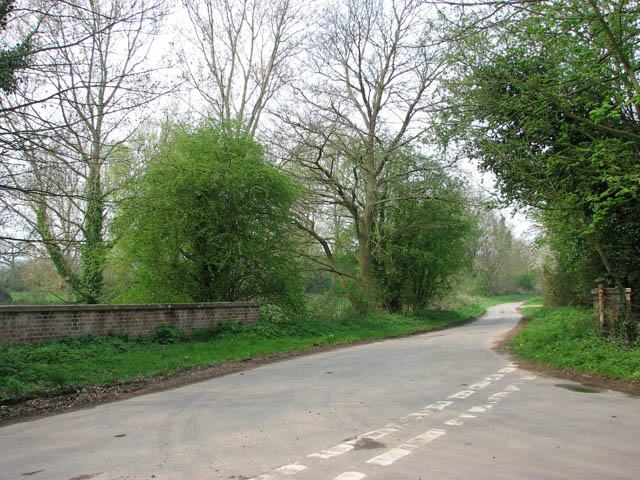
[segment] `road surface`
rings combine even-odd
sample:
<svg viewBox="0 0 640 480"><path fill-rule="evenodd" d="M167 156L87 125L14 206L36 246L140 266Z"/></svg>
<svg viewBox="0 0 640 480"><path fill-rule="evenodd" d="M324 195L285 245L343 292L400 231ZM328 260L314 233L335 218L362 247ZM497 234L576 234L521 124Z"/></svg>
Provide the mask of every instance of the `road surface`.
<svg viewBox="0 0 640 480"><path fill-rule="evenodd" d="M467 325L434 333L358 346L301 357L175 389L0 428L0 479L68 480L163 479L357 480L366 479L640 479L640 398L614 392L585 393L566 388L572 382L538 376L519 368L516 361L492 350L495 341L518 323L517 303L493 307L484 317Z"/></svg>

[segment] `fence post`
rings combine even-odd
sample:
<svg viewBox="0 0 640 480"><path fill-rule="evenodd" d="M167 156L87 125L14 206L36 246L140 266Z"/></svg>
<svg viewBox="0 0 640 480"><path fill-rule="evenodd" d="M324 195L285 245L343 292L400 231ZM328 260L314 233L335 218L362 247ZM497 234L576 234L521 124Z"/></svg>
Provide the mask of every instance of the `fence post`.
<svg viewBox="0 0 640 480"><path fill-rule="evenodd" d="M599 307L600 325L603 329L605 326L606 321L605 314L605 305L604 288L604 284L600 283L598 287L599 303Z"/></svg>

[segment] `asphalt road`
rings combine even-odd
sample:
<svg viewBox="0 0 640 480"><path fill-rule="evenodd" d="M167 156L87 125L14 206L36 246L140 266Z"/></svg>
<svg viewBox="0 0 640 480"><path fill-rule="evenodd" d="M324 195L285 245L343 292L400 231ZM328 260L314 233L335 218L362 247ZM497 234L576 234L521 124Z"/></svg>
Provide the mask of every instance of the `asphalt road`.
<svg viewBox="0 0 640 480"><path fill-rule="evenodd" d="M640 479L640 398L614 392L584 393L566 388L568 381L537 376L519 368L513 360L491 350L496 339L516 325L519 318L513 303L492 308L486 316L470 324L445 331L331 351L285 361L164 392L156 393L64 414L0 428L0 479L70 480L145 479L258 479L262 480L461 479Z"/></svg>

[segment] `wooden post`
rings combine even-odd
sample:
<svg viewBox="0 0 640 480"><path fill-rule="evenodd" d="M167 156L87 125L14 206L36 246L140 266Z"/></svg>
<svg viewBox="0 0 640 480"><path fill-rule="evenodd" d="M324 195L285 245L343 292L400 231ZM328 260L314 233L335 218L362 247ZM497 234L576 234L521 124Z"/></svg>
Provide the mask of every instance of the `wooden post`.
<svg viewBox="0 0 640 480"><path fill-rule="evenodd" d="M600 283L598 287L599 303L599 309L600 325L603 329L605 326L606 320L605 315L605 311L604 288L604 284Z"/></svg>

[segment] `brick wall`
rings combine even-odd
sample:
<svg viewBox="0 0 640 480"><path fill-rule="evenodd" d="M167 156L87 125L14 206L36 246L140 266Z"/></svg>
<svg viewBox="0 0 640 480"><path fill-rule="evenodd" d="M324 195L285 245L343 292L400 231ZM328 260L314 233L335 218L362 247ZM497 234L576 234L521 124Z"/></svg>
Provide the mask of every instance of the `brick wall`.
<svg viewBox="0 0 640 480"><path fill-rule="evenodd" d="M202 303L198 304L104 305L63 305L41 306L0 306L0 343L15 344L42 341L50 341L65 336L75 337L90 334L105 336L112 332L136 335L146 334L162 324L170 324L183 331L188 332L203 328L220 321L231 319L236 322L256 323L259 319L259 305L255 303Z"/></svg>

